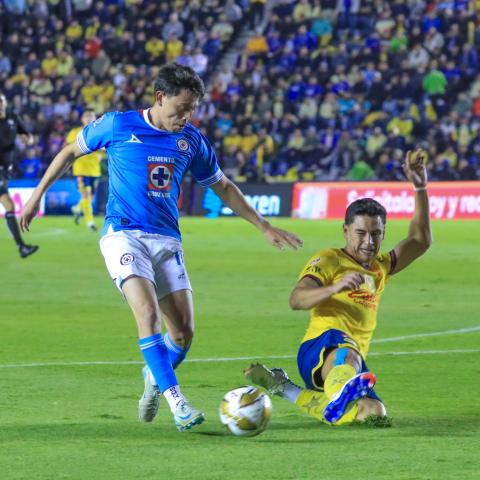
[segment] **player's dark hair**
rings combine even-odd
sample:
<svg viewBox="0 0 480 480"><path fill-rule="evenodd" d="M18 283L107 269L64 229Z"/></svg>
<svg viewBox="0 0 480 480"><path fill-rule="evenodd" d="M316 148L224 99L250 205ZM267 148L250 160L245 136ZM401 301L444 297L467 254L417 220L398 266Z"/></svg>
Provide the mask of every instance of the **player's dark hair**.
<svg viewBox="0 0 480 480"><path fill-rule="evenodd" d="M160 69L159 74L154 83L154 93L158 91L163 91L169 97L178 95L183 88L191 92L200 99L202 99L205 93L205 87L203 81L199 76L192 68L176 63L170 63L165 65Z"/></svg>
<svg viewBox="0 0 480 480"><path fill-rule="evenodd" d="M353 223L355 216L364 216L364 215L372 217L380 216L384 225L385 225L387 215L386 210L380 203L375 200L371 198L362 198L351 203L348 207L345 214L345 226Z"/></svg>

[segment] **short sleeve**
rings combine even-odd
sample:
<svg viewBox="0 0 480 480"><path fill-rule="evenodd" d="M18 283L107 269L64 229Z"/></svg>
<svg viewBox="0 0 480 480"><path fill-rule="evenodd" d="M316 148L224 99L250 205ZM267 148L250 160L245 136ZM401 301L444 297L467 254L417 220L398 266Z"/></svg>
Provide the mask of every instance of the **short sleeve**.
<svg viewBox="0 0 480 480"><path fill-rule="evenodd" d="M85 154L87 154L102 148L108 148L113 141L113 135L114 121L116 113L114 112L108 112L103 115L83 128L77 135L77 143L81 151Z"/></svg>
<svg viewBox="0 0 480 480"><path fill-rule="evenodd" d="M191 163L190 170L197 183L203 187L208 187L218 182L224 175L221 169L219 168L217 158L213 148L205 137L200 134L200 143L196 154Z"/></svg>
<svg viewBox="0 0 480 480"><path fill-rule="evenodd" d="M309 260L299 275L299 280L307 277L311 278L321 285L330 285L333 280L333 273L335 268L338 263L338 258L333 252L325 250L319 252L311 258Z"/></svg>

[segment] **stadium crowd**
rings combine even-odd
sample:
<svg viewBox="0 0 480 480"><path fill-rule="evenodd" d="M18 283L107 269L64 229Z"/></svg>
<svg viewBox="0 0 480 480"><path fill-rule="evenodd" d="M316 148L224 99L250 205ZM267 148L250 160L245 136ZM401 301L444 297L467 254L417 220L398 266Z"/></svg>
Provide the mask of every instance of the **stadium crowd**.
<svg viewBox="0 0 480 480"><path fill-rule="evenodd" d="M36 135L35 147L20 146L19 175L38 177L61 147L66 131L78 123L83 108L91 108L98 112L139 108L151 104L151 82L159 66L168 60L190 65L207 80L208 92L194 119L216 148L224 171L236 180L257 181L403 179L400 164L405 151L419 145L428 151L428 166L432 180L479 179L480 144L480 0L425 1L421 0L276 0L264 15L265 0L200 0L151 2L138 0L24 1L0 2L0 89ZM214 68L244 24L251 28L251 35L234 68Z"/></svg>

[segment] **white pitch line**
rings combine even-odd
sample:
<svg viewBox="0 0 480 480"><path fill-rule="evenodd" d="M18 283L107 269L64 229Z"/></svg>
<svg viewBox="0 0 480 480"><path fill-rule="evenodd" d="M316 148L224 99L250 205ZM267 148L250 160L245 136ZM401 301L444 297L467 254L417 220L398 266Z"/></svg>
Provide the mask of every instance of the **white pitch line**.
<svg viewBox="0 0 480 480"><path fill-rule="evenodd" d="M0 369L17 368L51 367L66 366L90 366L113 365L141 365L145 362L137 361L84 361L82 362L40 362L20 364L0 364ZM410 339L439 336L467 333L471 333L480 331L480 326L459 329L402 336L373 340L372 343L383 343L399 341ZM185 362L194 363L228 362L233 361L244 361L263 359L291 359L296 358L296 355L275 355L271 356L259 355L257 356L233 357L201 358L186 359ZM480 349L465 349L453 350L423 350L411 351L389 352L370 352L369 356L421 355L444 354L469 353L479 353Z"/></svg>
<svg viewBox="0 0 480 480"><path fill-rule="evenodd" d="M443 331L409 335L379 339L373 339L371 343L374 344L393 342L411 339L430 337L450 335L456 334L469 333L480 331L480 326L476 326L472 327L459 329Z"/></svg>
<svg viewBox="0 0 480 480"><path fill-rule="evenodd" d="M66 230L62 228L55 228L47 231L35 232L35 237L47 237L60 235L64 235L66 232Z"/></svg>
<svg viewBox="0 0 480 480"><path fill-rule="evenodd" d="M0 369L21 368L44 367L82 366L99 366L108 365L112 366L125 365L143 365L145 362L137 361L94 361L90 362L44 362L24 364L20 364L0 365ZM468 353L480 353L480 349L454 349L450 350L428 350L406 351L378 352L372 352L367 356L397 356L420 355L442 355ZM296 355L265 356L261 355L260 356L211 358L206 358L188 359L184 361L187 363L208 363L221 362L248 361L262 359L274 360L275 359L295 359Z"/></svg>
<svg viewBox="0 0 480 480"><path fill-rule="evenodd" d="M417 355L424 355L447 354L472 353L480 353L480 349L454 349L450 350L428 350L406 351L384 352L372 352L367 355L370 356L388 356Z"/></svg>

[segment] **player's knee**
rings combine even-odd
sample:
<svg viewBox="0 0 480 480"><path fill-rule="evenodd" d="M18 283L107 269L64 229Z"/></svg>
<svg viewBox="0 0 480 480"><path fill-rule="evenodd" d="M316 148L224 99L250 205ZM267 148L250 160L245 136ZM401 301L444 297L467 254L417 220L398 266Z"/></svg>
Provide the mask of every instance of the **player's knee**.
<svg viewBox="0 0 480 480"><path fill-rule="evenodd" d="M144 326L154 328L158 325L160 321L158 308L153 304L149 302L145 302L135 308L135 315L139 323Z"/></svg>
<svg viewBox="0 0 480 480"><path fill-rule="evenodd" d="M362 421L371 416L385 417L387 414L386 409L383 403L378 400L369 398L364 398L358 402L358 412L356 418L358 421Z"/></svg>
<svg viewBox="0 0 480 480"><path fill-rule="evenodd" d="M348 349L348 351L345 362L346 363L352 366L358 372L360 372L362 367L362 358L360 354L356 351L352 349Z"/></svg>
<svg viewBox="0 0 480 480"><path fill-rule="evenodd" d="M178 329L175 333L171 335L171 337L174 343L184 349L189 347L192 341L194 333L193 328L188 325L184 325L181 329Z"/></svg>

